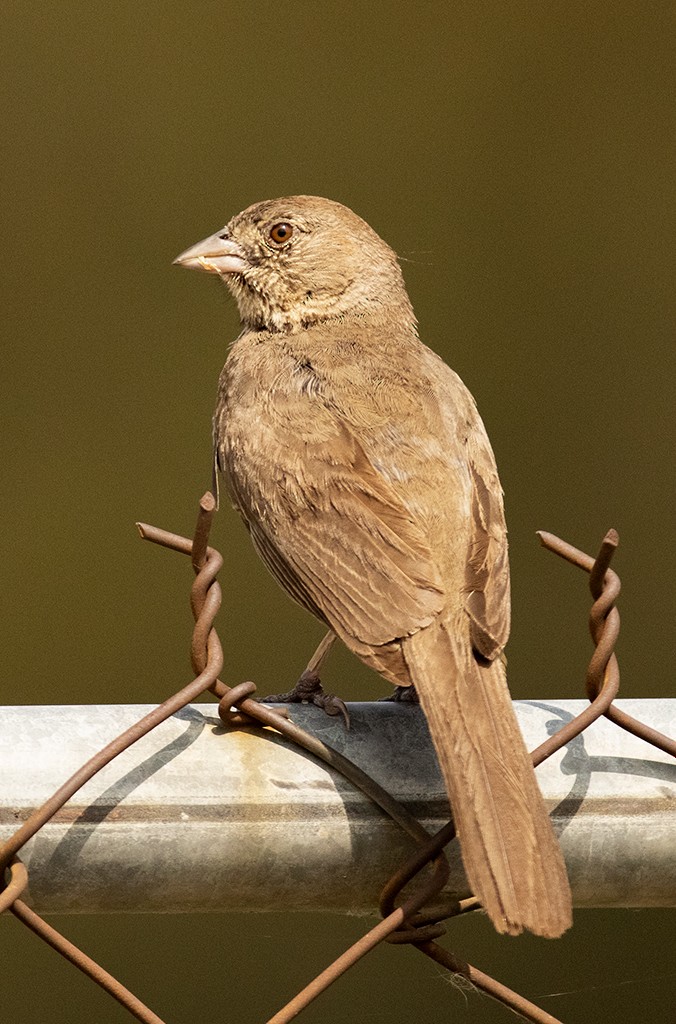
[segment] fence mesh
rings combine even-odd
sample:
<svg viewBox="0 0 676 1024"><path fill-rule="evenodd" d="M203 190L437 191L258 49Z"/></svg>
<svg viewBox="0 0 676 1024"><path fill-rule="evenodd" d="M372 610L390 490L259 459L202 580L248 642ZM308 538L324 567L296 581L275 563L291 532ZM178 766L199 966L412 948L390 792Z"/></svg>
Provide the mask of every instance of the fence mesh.
<svg viewBox="0 0 676 1024"><path fill-rule="evenodd" d="M480 908L477 899L455 900L441 895L449 875L444 849L455 835L452 821L431 836L410 812L354 763L289 720L284 709L253 700L255 685L248 681L230 688L219 678L224 665L223 648L213 624L221 603L221 589L217 577L223 563L220 554L207 544L216 502L209 491L201 500L193 540L144 524L137 524L142 538L191 557L195 578L191 591L191 605L195 623L191 644L191 657L195 678L93 756L42 805L32 813L0 849L0 865L5 882L0 894L0 911L8 911L117 1000L137 1019L148 1024L165 1024L159 1017L102 967L34 912L21 897L28 883L28 874L18 852L88 780L130 745L208 690L217 697L220 718L231 729L244 724L272 728L340 773L392 818L416 842L416 851L385 884L380 896L381 921L334 961L266 1023L286 1024L362 957L381 942L406 943L534 1024L561 1024L556 1018L435 941L445 932L444 921ZM601 715L676 758L676 742L625 713L613 704L619 688L619 668L614 650L621 623L615 603L621 587L618 575L609 567L620 538L612 529L606 535L595 559L549 533L538 534L544 547L588 573L593 602L588 622L594 646L585 681L589 706L532 752L533 764L537 765L576 737ZM432 869L416 880L414 893L399 899L403 889L430 864Z"/></svg>

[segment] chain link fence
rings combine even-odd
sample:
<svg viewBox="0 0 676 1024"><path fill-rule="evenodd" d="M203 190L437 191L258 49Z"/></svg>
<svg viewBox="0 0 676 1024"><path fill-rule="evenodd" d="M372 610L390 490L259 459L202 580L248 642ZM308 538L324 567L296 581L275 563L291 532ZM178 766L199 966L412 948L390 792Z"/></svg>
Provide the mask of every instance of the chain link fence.
<svg viewBox="0 0 676 1024"><path fill-rule="evenodd" d="M415 852L384 885L379 901L382 920L317 976L266 1023L286 1024L347 970L381 942L407 944L533 1024L561 1024L556 1018L435 941L446 931L444 921L480 908L476 898L454 899L443 891L450 873L444 851L455 835L451 820L431 836L409 810L352 761L288 719L285 709L260 703L252 697L257 687L249 681L230 688L219 679L224 663L222 644L213 624L221 603L221 589L217 577L222 565L221 555L207 544L216 503L209 492L201 499L195 533L191 540L145 524L137 524L142 538L189 556L196 576L190 595L195 625L190 649L195 678L94 755L43 804L29 816L0 849L5 885L0 894L0 910L7 910L116 999L140 1022L162 1024L166 1023L101 966L52 927L21 899L28 882L28 873L19 855L22 848L105 764L208 690L218 699L218 713L227 730L247 726L268 727L340 773L388 815L415 843ZM614 704L619 688L619 667L614 651L621 623L615 604L621 584L610 564L618 544L617 532L609 530L595 559L550 534L540 533L540 541L548 549L588 574L593 603L588 621L594 646L585 681L588 706L532 752L534 767L572 741L601 716L676 758L676 741L628 715Z"/></svg>

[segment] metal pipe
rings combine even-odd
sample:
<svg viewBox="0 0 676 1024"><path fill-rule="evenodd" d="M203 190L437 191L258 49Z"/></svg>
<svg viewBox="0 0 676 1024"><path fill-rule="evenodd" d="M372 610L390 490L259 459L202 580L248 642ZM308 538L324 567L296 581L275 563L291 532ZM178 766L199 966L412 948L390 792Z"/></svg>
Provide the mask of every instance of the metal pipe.
<svg viewBox="0 0 676 1024"><path fill-rule="evenodd" d="M192 704L144 737L91 780L19 853L30 871L26 902L41 912L298 910L375 911L382 884L414 848L403 832L340 776L288 744L271 729L224 728L213 704ZM669 755L602 718L537 768L537 776L561 840L577 907L643 907L676 905L676 764ZM0 707L0 838L6 838L84 761L149 710L146 706ZM421 711L398 703L350 703L350 730L314 707L291 706L289 717L355 762L394 795L432 831L440 828L449 813L445 792ZM530 750L586 706L581 700L515 702L515 710ZM618 700L618 707L662 732L676 734L676 700ZM451 843L449 888L465 895L466 885L457 851Z"/></svg>

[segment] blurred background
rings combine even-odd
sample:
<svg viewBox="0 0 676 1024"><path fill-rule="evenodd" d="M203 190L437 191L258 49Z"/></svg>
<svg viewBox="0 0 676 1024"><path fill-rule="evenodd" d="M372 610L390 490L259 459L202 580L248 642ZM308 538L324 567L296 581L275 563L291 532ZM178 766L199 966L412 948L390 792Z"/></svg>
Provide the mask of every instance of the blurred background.
<svg viewBox="0 0 676 1024"><path fill-rule="evenodd" d="M0 685L3 704L158 702L189 680L191 566L185 557L141 543L133 524L138 519L190 535L197 501L211 481L210 422L219 371L239 325L233 304L218 280L173 269L171 259L254 201L300 192L336 198L361 214L399 253L423 338L459 372L475 396L496 451L507 502L513 572L513 638L507 654L514 697L580 697L588 654L586 577L539 547L534 531L546 528L593 554L610 525L622 536L615 566L622 578L620 660L624 696L671 696L673 670L666 656L674 640L674 405L674 105L676 30L673 5L619 1L613 5L462 0L411 7L387 4L113 2L4 3L0 71L3 146L1 285L5 348L1 406L4 665ZM174 918L66 918L53 921L171 1023L198 1019L262 1021L368 926L364 920L317 915L286 919L273 914ZM570 1024L665 1019L673 1008L673 912L578 912L573 932L558 942L498 939L485 920L465 919L450 926L448 945ZM220 631L226 648L226 681L255 680L263 693L288 689L323 631L281 593L260 564L234 514L224 507L211 537L225 555ZM306 1022L445 1020L501 1022L512 1016L480 996L456 991L441 972L410 949L378 949L302 1016ZM129 1016L7 916L0 923L5 1016L15 1022L123 1022ZM344 652L332 659L325 681L348 699L374 699L387 687Z"/></svg>

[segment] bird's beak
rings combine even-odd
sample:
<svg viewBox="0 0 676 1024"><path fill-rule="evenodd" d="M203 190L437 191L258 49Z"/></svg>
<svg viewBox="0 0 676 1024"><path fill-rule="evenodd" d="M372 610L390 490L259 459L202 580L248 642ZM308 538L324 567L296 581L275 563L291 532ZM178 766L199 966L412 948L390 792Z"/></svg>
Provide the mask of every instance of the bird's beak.
<svg viewBox="0 0 676 1024"><path fill-rule="evenodd" d="M191 269L201 270L212 273L225 274L235 274L242 273L249 267L244 252L236 243L227 237L222 237L223 232L212 235L181 253L172 263Z"/></svg>

